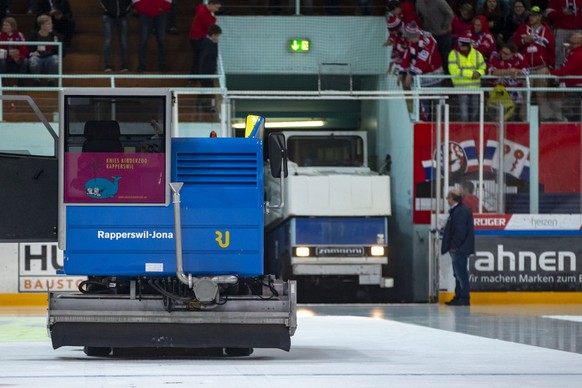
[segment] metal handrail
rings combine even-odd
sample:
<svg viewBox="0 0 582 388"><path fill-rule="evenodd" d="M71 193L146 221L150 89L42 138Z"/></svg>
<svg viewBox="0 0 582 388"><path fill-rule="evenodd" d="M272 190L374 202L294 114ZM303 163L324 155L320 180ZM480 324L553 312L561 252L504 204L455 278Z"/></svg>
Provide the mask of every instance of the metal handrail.
<svg viewBox="0 0 582 388"><path fill-rule="evenodd" d="M575 79L582 81L582 77L578 76L561 76L533 74L514 77L486 75L479 78L484 81L491 81L491 85L477 87L445 86L429 87L421 85L423 79L452 79L456 77L445 74L434 75L431 74L427 75L419 75L413 77L413 83L411 91L414 98L414 109L412 119L419 120L419 112L418 99L426 94L442 94L447 95L470 94L477 94L490 92L494 89L493 81L500 81L512 79L517 80L522 80L524 85L519 87L515 86L505 85L507 92L520 92L524 93L524 105L529 106L532 99L532 95L537 92L551 92L555 93L564 92L582 92L582 87L576 87L554 86L533 86L532 80L539 79L545 79L556 82L556 81L563 82L564 80Z"/></svg>
<svg viewBox="0 0 582 388"><path fill-rule="evenodd" d="M58 74L46 75L44 74L26 74L12 73L0 74L0 88L2 88L2 79L5 78L53 78L57 75L59 76L59 81L58 86L61 86L62 67L62 42L58 42L20 41L0 41L0 47L5 45L10 46L36 46L40 44L44 45L57 46L58 48L59 63L58 64Z"/></svg>

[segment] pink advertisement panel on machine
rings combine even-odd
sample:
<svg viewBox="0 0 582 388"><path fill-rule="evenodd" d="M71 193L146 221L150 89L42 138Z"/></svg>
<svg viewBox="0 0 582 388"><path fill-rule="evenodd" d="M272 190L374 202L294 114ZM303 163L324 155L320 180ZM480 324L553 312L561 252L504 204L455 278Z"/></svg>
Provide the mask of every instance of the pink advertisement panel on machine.
<svg viewBox="0 0 582 388"><path fill-rule="evenodd" d="M165 153L139 153L95 152L91 153L75 152L66 152L64 160L64 202L69 203L164 203L166 191L165 182Z"/></svg>

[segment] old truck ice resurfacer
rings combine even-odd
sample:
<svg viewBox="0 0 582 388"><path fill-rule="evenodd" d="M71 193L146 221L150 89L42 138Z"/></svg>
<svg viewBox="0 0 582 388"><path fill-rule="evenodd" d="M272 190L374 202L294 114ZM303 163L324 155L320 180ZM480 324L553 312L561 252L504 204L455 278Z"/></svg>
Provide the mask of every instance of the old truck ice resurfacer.
<svg viewBox="0 0 582 388"><path fill-rule="evenodd" d="M296 329L296 293L294 281L283 282L264 272L263 231L265 206L263 188L263 117L248 119L249 126L246 138L192 138L172 136L172 96L169 91L156 89L64 89L60 96L59 192L59 246L64 252L64 274L88 276L79 288L80 293L49 293L48 327L53 346L83 346L87 355L104 356L123 348L221 348L229 355L249 355L254 348L275 348L289 350L291 337ZM280 133L269 137L269 158L274 175L283 179L286 172L285 142Z"/></svg>

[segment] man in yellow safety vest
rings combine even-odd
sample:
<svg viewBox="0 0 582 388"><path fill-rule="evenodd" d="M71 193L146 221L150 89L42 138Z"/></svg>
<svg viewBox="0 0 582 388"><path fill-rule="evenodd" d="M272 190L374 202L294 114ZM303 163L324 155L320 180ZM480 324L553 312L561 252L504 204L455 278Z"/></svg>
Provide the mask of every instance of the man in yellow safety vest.
<svg viewBox="0 0 582 388"><path fill-rule="evenodd" d="M448 66L449 72L452 77L453 85L458 88L469 89L473 89L480 88L481 84L480 77L486 74L486 63L481 53L472 47L472 34L466 33L458 38L456 47L449 53L448 60ZM459 94L460 120L464 122L470 121L477 121L479 112L479 94L471 94Z"/></svg>

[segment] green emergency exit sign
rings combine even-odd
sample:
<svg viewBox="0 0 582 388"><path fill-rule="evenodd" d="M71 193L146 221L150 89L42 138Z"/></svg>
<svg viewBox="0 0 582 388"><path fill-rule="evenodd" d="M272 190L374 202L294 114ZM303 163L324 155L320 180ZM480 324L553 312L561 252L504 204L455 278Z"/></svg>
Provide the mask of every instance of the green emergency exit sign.
<svg viewBox="0 0 582 388"><path fill-rule="evenodd" d="M289 41L289 47L291 52L309 52L310 50L310 40L306 39L293 39Z"/></svg>

